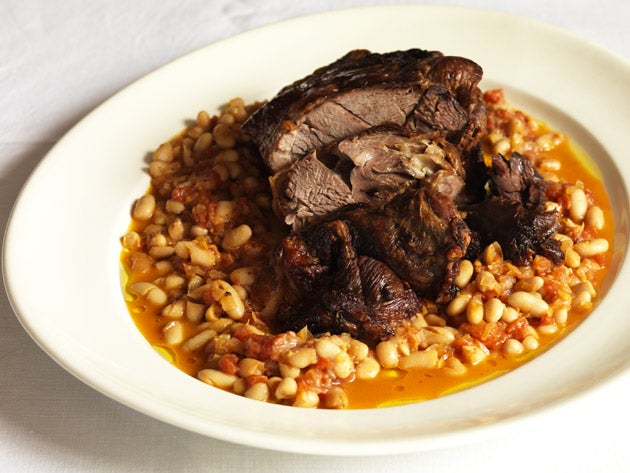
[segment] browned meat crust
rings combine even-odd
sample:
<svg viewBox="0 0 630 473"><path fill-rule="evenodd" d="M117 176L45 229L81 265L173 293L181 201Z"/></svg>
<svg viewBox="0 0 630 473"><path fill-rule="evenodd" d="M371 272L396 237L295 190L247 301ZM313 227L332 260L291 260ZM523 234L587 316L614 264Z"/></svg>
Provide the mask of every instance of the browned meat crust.
<svg viewBox="0 0 630 473"><path fill-rule="evenodd" d="M299 330L305 326L315 332L348 333L372 345L393 334L397 323L418 313L421 297L431 297L439 303L446 302L459 290L454 284L461 259L477 255L481 247L497 240L516 263L526 265L537 252L557 261L563 256L556 241L551 238L559 223L555 212L545 212L545 183L527 159L514 153L509 160L497 155L489 168L483 162L479 141L486 131L485 110L478 86L482 68L468 59L415 49L384 54L356 50L281 90L277 96L251 116L243 127L256 143L269 170L275 211L294 231L281 242L253 290L253 299L267 308L268 321L279 330ZM269 309L272 298L278 308Z"/></svg>

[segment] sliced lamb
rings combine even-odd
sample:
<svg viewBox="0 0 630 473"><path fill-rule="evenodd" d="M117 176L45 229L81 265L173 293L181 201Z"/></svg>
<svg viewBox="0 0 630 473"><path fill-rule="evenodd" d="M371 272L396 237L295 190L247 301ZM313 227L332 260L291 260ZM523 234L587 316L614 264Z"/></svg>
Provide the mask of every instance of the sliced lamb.
<svg viewBox="0 0 630 473"><path fill-rule="evenodd" d="M529 160L515 153L508 160L498 154L487 167L480 149L480 139L486 131L485 110L478 85L482 69L471 60L415 49L384 54L356 50L281 90L277 96L251 116L243 126L257 146L272 175L271 182L275 210L294 231L282 240L253 288L252 297L269 323L281 330L299 330L306 326L313 332L348 333L373 345L394 333L395 326L419 311L419 297L429 297L446 304L459 289L453 284L463 257L476 258L482 247L498 240L506 257L518 264L528 264L536 253L560 262L563 253L552 235L558 227L558 214L545 211L545 183Z"/></svg>
<svg viewBox="0 0 630 473"><path fill-rule="evenodd" d="M486 125L481 93L477 86L482 76L481 67L466 58L445 56L441 52L413 49L382 54L361 50L354 50L332 63L282 89L274 98L251 116L243 127L257 145L265 162L273 173L314 151L375 126L392 125L422 132L436 130L444 133L448 140L466 150L475 146Z"/></svg>
<svg viewBox="0 0 630 473"><path fill-rule="evenodd" d="M352 162L354 166L349 175L353 201L367 203L376 208L384 206L394 197L411 187L418 188L424 179L431 185L437 186L453 200L464 186L464 171L459 151L435 133L421 134L409 134L400 129L392 129L388 127L376 127L358 135L344 139L334 147L333 153Z"/></svg>
<svg viewBox="0 0 630 473"><path fill-rule="evenodd" d="M352 193L350 188L338 173L330 169L317 159L315 150L310 154L278 172L270 178L270 182L273 198L273 205L275 213L283 218L284 222L296 229L301 228L307 223L327 215L352 202Z"/></svg>
<svg viewBox="0 0 630 473"><path fill-rule="evenodd" d="M323 151L313 152L276 173L270 180L274 201L274 210L292 229L299 229L351 203L365 203L376 209L384 207L396 196L411 188L418 188L424 181L452 199L456 198L464 185L464 171L459 153L455 147L434 133L419 135L407 133L398 128L384 127L374 127L360 134L347 138Z"/></svg>

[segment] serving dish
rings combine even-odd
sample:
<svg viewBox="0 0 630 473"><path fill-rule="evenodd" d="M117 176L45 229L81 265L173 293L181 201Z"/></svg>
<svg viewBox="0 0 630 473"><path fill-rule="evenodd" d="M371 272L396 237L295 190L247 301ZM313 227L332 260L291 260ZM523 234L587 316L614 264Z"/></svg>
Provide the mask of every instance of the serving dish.
<svg viewBox="0 0 630 473"><path fill-rule="evenodd" d="M20 322L42 349L77 378L125 405L182 428L221 439L266 448L316 454L387 454L443 447L489 435L589 391L630 366L630 322L624 315L624 286L630 278L627 252L630 206L626 185L630 180L630 165L622 159L625 153L624 130L630 123L630 111L617 105L630 100L630 67L625 61L568 33L521 18L478 10L420 6L354 9L299 18L245 33L191 53L149 75L112 97L75 126L51 151L28 180L14 208L4 240L3 271L8 294ZM282 86L356 47L383 51L420 47L468 57L485 67L483 88L504 87L511 102L569 135L594 159L610 194L616 225L613 262L603 288L608 291L595 311L564 340L520 368L483 385L425 403L370 410L344 411L306 410L260 403L213 389L175 369L154 352L131 321L122 297L119 272L119 239L128 225L131 202L149 186L143 157L203 108L213 112L228 99L239 95L249 102L271 97ZM583 74L585 56L598 75ZM322 37L321 31L336 31L334 37Z"/></svg>

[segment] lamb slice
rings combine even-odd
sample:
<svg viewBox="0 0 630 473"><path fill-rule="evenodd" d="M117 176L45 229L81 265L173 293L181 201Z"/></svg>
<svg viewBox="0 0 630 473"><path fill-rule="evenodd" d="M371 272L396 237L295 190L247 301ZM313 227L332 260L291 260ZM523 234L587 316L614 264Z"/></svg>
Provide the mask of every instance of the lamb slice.
<svg viewBox="0 0 630 473"><path fill-rule="evenodd" d="M352 193L350 188L339 174L329 168L317 158L317 153L313 151L304 158L283 169L270 178L270 182L273 198L273 207L276 214L282 218L286 224L298 229L352 202Z"/></svg>
<svg viewBox="0 0 630 473"><path fill-rule="evenodd" d="M279 309L271 321L271 325L282 331L291 330L297 331L306 326L314 333L349 333L354 337L372 345L393 334L397 323L416 314L419 309L419 302L414 292L384 264L373 258L357 255L354 246L351 228L342 220L332 220L290 235L284 239L274 261L275 273L280 275L279 280L282 293Z"/></svg>
<svg viewBox="0 0 630 473"><path fill-rule="evenodd" d="M465 143L466 148L473 146L479 129L485 128L485 117L467 114L478 108L482 93L477 88L482 72L480 67L468 59L443 55L440 51L411 50L380 54L362 50L354 50L332 63L285 87L269 102L254 113L242 126L259 148L263 159L272 172L276 172L312 151L372 127L385 124L444 131L450 139ZM437 72L431 74L432 67L438 67ZM418 106L421 110L417 114L412 113ZM466 92L466 87L474 89Z"/></svg>
<svg viewBox="0 0 630 473"><path fill-rule="evenodd" d="M411 116L409 118L408 127L414 130L421 132L436 130L444 132L447 137L455 142L459 142L459 135L462 134L468 122L468 116L467 112L464 108L450 92L447 88L441 85L431 85L421 97Z"/></svg>
<svg viewBox="0 0 630 473"><path fill-rule="evenodd" d="M394 197L411 187L419 187L422 181L426 181L454 200L464 185L464 171L458 149L434 133L416 135L399 128L385 127L375 127L365 132L343 140L335 146L333 153L352 162L355 166L350 172L349 177L353 201L367 203L374 207L383 207Z"/></svg>
<svg viewBox="0 0 630 473"><path fill-rule="evenodd" d="M360 134L347 138L323 151L313 151L303 158L276 173L270 180L272 189L274 210L292 229L300 229L351 203L364 203L376 208L383 207L397 195L412 187L417 188L424 181L452 199L458 195L464 184L464 171L458 150L435 133L419 135L410 134L402 129L382 126L372 128Z"/></svg>
<svg viewBox="0 0 630 473"><path fill-rule="evenodd" d="M465 256L472 237L471 232L450 198L429 186L424 185L420 188L410 190L392 200L384 209L382 213L367 213L353 208L343 216L355 230L358 236L357 246L359 253L374 257L387 265L399 277L410 284L417 294L436 295L440 298L447 298L452 290L452 283L457 273L461 259Z"/></svg>

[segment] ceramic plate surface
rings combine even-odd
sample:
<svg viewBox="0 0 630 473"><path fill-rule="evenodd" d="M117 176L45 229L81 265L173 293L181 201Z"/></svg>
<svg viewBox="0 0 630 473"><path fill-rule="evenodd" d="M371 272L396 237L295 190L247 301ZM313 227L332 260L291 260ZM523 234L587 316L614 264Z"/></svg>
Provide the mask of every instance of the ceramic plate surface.
<svg viewBox="0 0 630 473"><path fill-rule="evenodd" d="M630 270L626 255L628 242L630 161L627 157L627 137L630 122L630 67L627 62L571 34L522 18L477 10L443 7L413 6L353 9L299 18L248 32L191 53L132 84L88 115L56 145L29 178L14 208L5 237L3 267L6 287L16 315L30 335L54 360L79 379L125 405L176 426L213 437L258 447L305 453L349 455L408 452L454 445L509 427L585 392L627 369L630 363L630 320L627 316L627 290ZM594 312L560 343L520 368L480 386L428 402L381 409L350 411L305 410L256 402L212 388L178 371L158 356L134 326L122 298L119 270L119 237L127 230L131 203L148 188L149 178L144 169L145 154L179 131L201 108L213 112L230 98L240 96L247 102L271 98L281 87L357 47L383 52L416 47L472 58L484 68L483 88L504 87L509 100L569 135L587 152L600 169L612 202L616 228L613 264L605 283L607 293Z"/></svg>

